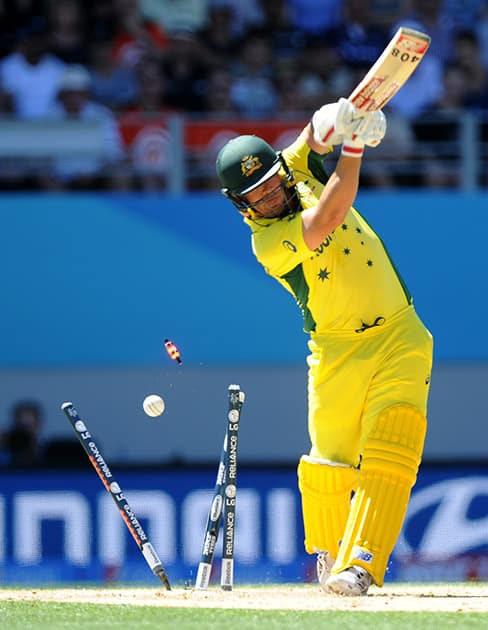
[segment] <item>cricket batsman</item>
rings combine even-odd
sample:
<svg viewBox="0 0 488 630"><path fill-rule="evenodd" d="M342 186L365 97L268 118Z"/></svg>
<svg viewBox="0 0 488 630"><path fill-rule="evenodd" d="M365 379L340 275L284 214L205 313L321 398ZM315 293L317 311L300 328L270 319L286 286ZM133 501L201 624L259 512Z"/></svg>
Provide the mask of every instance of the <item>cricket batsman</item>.
<svg viewBox="0 0 488 630"><path fill-rule="evenodd" d="M261 138L246 134L231 140L219 152L216 167L223 194L234 204L250 228L253 252L265 270L292 294L302 312L305 332L309 334L308 379L308 431L312 448L298 463L298 482L301 495L306 552L317 555L317 578L325 592L353 596L366 595L371 584L382 587L388 560L399 535L423 451L433 347L432 336L414 310L412 298L380 238L353 206L358 190L360 170L365 146L376 148L384 136L387 124L383 112L359 112L346 98L318 109L293 144L279 153ZM323 157L337 145L342 146L332 174L326 174Z"/></svg>

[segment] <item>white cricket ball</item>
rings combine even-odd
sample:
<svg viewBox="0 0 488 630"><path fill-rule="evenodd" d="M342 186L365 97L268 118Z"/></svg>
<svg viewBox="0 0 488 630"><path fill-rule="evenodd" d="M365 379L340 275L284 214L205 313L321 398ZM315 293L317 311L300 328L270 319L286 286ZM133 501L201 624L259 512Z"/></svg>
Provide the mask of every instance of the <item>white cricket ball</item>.
<svg viewBox="0 0 488 630"><path fill-rule="evenodd" d="M163 399L158 395L153 394L146 397L143 402L143 407L145 412L148 416L155 417L162 415L165 409L165 404Z"/></svg>

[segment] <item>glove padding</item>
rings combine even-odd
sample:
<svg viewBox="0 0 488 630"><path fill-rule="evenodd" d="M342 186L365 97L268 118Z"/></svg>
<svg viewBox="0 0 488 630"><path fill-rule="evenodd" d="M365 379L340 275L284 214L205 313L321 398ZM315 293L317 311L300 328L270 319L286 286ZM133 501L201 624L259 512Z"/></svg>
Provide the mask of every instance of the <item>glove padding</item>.
<svg viewBox="0 0 488 630"><path fill-rule="evenodd" d="M387 125L385 115L380 111L368 112L359 120L354 122L352 129L352 134L349 130L344 136L342 154L357 157L361 157L365 146L375 147L379 145L386 132Z"/></svg>
<svg viewBox="0 0 488 630"><path fill-rule="evenodd" d="M380 110L372 112L369 112L355 124L353 131L352 139L362 141L364 145L372 147L378 146L385 135L387 126L385 114ZM349 138L346 133L344 136L345 140Z"/></svg>
<svg viewBox="0 0 488 630"><path fill-rule="evenodd" d="M352 136L355 127L360 117L364 116L354 105L344 98L340 98L336 103L328 104L322 107L313 114L312 119L313 136L315 141L323 147L340 144L344 141L344 136Z"/></svg>

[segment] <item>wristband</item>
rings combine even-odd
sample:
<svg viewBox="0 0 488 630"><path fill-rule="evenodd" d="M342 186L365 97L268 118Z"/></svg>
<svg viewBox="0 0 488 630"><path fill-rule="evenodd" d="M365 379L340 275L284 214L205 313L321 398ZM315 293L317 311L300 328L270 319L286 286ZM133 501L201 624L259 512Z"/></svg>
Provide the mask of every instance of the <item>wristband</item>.
<svg viewBox="0 0 488 630"><path fill-rule="evenodd" d="M346 139L342 145L341 154L350 157L355 157L359 158L363 156L365 143L361 140Z"/></svg>

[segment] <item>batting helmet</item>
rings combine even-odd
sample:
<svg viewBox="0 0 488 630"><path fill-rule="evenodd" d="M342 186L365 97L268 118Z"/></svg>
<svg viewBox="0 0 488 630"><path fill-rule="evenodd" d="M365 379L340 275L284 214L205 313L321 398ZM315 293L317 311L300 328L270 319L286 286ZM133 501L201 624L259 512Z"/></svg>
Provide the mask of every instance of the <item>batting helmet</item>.
<svg viewBox="0 0 488 630"><path fill-rule="evenodd" d="M229 141L219 152L216 163L217 174L222 185L222 192L228 196L240 196L249 192L277 173L282 165L279 154L265 140L253 135L243 135Z"/></svg>

